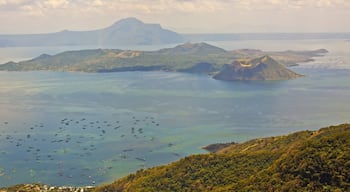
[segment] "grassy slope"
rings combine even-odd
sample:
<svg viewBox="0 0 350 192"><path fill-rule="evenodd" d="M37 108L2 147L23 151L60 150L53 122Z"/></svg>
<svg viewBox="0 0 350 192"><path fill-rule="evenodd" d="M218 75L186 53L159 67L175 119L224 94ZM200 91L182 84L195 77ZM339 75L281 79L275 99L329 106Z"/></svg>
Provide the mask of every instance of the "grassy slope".
<svg viewBox="0 0 350 192"><path fill-rule="evenodd" d="M139 171L108 185L102 186L95 189L97 191L350 191L350 125L347 124L320 129L319 131L304 131L291 134L287 136L283 136L252 140L241 144L232 144L214 153L201 155L193 155L167 165Z"/></svg>

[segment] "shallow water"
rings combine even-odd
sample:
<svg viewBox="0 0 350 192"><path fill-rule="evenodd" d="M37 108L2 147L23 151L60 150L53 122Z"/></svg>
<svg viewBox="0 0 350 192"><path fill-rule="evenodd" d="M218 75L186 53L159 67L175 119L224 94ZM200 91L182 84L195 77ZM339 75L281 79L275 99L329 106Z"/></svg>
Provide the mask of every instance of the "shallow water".
<svg viewBox="0 0 350 192"><path fill-rule="evenodd" d="M350 106L350 71L330 62L335 57L343 61L342 66L350 66L349 54L335 50L324 57L292 69L307 76L306 77L288 81L264 82L225 82L215 80L205 75L157 72L132 72L95 74L50 72L0 72L0 187L20 183L39 182L56 185L93 185L110 181L139 169L167 163L193 153L206 153L200 147L211 143L232 141L239 142L258 137L285 134L299 130L314 129L329 125L349 122ZM326 44L332 49L332 44Z"/></svg>

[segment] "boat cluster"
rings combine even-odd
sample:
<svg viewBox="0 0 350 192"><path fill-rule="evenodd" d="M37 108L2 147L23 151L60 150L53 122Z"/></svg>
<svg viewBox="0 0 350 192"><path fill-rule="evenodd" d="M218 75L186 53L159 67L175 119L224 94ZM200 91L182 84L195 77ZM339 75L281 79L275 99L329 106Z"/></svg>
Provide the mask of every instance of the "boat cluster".
<svg viewBox="0 0 350 192"><path fill-rule="evenodd" d="M15 164L11 167L0 167L0 181L3 179L16 179L16 173L24 173L18 169L27 169L26 173L36 182L35 178L41 178L51 171L55 171L55 176L61 180L75 179L79 177L83 185L93 185L97 183L103 182L102 176L110 171L119 171L113 168L116 161L125 160L129 161L131 160L140 162L140 166L145 167L147 159L139 150L140 145L150 145L158 141L153 133L145 133L151 127L160 128L160 123L153 116L138 117L131 115L128 119L113 120L92 120L87 117L82 117L78 119L68 118L62 118L53 123L22 123L23 128L18 128L18 123L7 121L0 122L0 162L8 162L5 164ZM91 162L99 162L98 165L89 166ZM173 143L167 143L168 147L172 147ZM141 146L143 151L148 146ZM150 154L153 149L147 149ZM179 156L178 152L173 154Z"/></svg>

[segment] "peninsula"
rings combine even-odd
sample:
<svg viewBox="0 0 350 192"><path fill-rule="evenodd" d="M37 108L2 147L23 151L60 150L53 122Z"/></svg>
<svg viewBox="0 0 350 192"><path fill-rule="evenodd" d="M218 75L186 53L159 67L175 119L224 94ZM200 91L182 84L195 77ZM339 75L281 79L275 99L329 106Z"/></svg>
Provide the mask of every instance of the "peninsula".
<svg viewBox="0 0 350 192"><path fill-rule="evenodd" d="M40 70L53 71L80 72L87 72L91 73L106 72L141 71L166 71L208 74L219 80L281 80L302 77L286 68L295 65L300 62L305 62L312 61L312 57L320 56L328 51L322 49L310 51L298 51L268 52L257 50L245 49L230 51L205 43L185 43L171 48L161 49L157 51L138 51L134 50L102 49L69 51L53 55L43 54L30 60L18 62L10 62L0 65L0 71L36 71Z"/></svg>

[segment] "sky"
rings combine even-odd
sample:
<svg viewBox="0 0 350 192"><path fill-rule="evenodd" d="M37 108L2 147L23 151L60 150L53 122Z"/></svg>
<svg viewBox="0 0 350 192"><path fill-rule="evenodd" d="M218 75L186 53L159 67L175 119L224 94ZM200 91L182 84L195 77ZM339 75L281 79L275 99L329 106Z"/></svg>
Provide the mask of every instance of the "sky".
<svg viewBox="0 0 350 192"><path fill-rule="evenodd" d="M272 32L350 32L350 0L0 0L0 34L19 34L56 32L64 30L84 31L104 28L123 18L135 17L146 23L159 23L165 28L181 33L242 33L247 32L251 33Z"/></svg>

